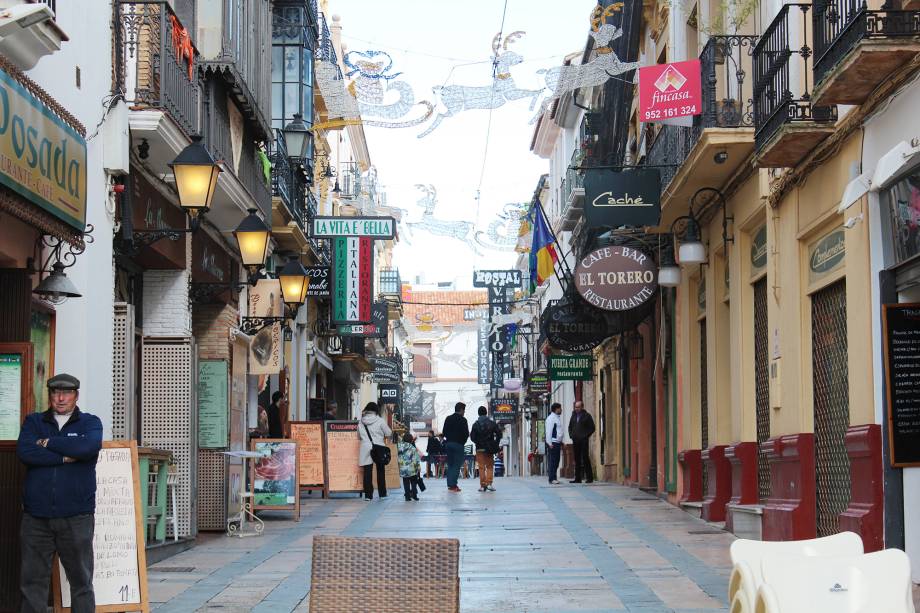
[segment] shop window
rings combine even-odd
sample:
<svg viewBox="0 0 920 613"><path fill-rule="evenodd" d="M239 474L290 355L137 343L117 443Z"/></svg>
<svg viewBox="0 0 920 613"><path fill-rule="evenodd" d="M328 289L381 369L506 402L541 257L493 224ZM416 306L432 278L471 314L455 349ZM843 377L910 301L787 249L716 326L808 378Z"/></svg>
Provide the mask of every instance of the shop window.
<svg viewBox="0 0 920 613"><path fill-rule="evenodd" d="M432 347L430 343L421 343L413 345L413 352L414 356L412 364L412 371L415 376L419 378L432 378Z"/></svg>
<svg viewBox="0 0 920 613"><path fill-rule="evenodd" d="M920 172L909 176L896 183L886 191L889 216L889 230L891 234L891 246L892 252L888 255L892 259L891 264L901 263L920 253Z"/></svg>

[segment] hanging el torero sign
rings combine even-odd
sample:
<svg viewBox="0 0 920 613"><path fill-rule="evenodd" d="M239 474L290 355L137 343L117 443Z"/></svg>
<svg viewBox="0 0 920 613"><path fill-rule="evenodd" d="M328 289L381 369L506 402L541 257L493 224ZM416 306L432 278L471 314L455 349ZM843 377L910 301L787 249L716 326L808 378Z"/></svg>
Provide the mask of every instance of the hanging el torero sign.
<svg viewBox="0 0 920 613"><path fill-rule="evenodd" d="M625 246L608 246L591 252L580 260L575 270L575 285L581 296L590 304L600 309L611 311L625 311L639 307L653 296L657 288L657 278L655 264L651 257L641 251Z"/></svg>

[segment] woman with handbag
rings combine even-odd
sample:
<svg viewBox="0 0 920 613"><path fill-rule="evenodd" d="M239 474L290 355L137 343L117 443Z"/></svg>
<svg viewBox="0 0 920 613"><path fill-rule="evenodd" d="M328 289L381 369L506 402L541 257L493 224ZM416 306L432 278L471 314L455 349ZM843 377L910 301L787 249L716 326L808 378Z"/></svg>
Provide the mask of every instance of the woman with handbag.
<svg viewBox="0 0 920 613"><path fill-rule="evenodd" d="M372 473L375 465L377 470L377 482L379 498L387 497L385 467L390 461L390 449L386 445L386 439L393 434L385 420L379 416L379 408L376 402L369 402L364 409L358 430L360 441L359 465L363 467L363 487L366 500L373 500L373 477Z"/></svg>

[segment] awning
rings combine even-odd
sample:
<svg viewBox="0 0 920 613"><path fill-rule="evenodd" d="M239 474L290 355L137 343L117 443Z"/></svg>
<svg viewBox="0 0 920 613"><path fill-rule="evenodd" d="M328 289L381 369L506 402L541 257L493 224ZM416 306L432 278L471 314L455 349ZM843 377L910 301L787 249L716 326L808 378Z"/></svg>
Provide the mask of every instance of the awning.
<svg viewBox="0 0 920 613"><path fill-rule="evenodd" d="M314 347L314 351L313 356L319 363L329 371L333 371L334 365L332 361L328 355L324 352L318 348Z"/></svg>
<svg viewBox="0 0 920 613"><path fill-rule="evenodd" d="M878 191L887 187L902 175L920 164L920 145L914 146L905 141L901 142L880 158L871 181L872 191Z"/></svg>
<svg viewBox="0 0 920 613"><path fill-rule="evenodd" d="M870 190L871 184L869 176L863 173L851 180L847 185L845 189L838 208L838 212L842 212L866 195Z"/></svg>

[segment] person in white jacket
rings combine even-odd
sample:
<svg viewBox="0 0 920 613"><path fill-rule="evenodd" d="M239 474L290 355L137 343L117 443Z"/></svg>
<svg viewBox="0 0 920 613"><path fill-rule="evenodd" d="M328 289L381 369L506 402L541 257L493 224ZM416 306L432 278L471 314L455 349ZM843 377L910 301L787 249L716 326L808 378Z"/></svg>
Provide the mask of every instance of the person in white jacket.
<svg viewBox="0 0 920 613"><path fill-rule="evenodd" d="M559 466L564 433L561 415L562 411L561 403L552 403L551 410L545 421L545 432L546 452L548 460L547 472L550 484L558 484L557 473Z"/></svg>
<svg viewBox="0 0 920 613"><path fill-rule="evenodd" d="M376 463L378 493L380 498L387 497L385 468L384 464L374 462L371 453L374 444L386 446L388 437L392 436L392 432L385 420L379 416L379 408L376 402L369 402L364 409L358 430L360 441L359 465L363 467L363 487L366 500L373 500L373 470Z"/></svg>

